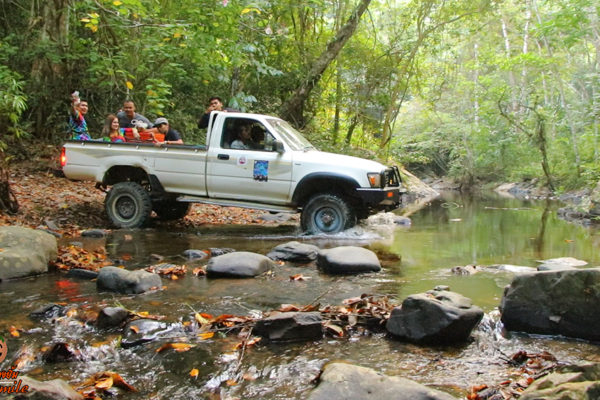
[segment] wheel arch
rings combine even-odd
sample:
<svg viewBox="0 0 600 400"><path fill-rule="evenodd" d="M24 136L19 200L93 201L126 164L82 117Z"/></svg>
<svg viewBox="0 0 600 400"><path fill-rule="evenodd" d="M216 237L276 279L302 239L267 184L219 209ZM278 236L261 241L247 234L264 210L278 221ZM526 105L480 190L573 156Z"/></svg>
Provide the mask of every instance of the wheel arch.
<svg viewBox="0 0 600 400"><path fill-rule="evenodd" d="M125 165L112 165L104 174L102 180L102 184L107 185L105 186L113 185L120 182L130 181L140 183L149 181L149 175L143 168L139 166Z"/></svg>
<svg viewBox="0 0 600 400"><path fill-rule="evenodd" d="M342 174L320 173L311 173L302 178L297 184L292 197L292 203L302 208L310 198L317 193L335 193L347 197L354 198L354 190L360 187L359 183L353 178Z"/></svg>

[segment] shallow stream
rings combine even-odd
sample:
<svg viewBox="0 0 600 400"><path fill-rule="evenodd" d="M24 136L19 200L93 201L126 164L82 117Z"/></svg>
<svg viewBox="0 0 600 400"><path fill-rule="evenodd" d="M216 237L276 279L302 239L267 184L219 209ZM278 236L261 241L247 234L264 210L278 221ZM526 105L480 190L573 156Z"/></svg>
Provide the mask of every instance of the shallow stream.
<svg viewBox="0 0 600 400"><path fill-rule="evenodd" d="M230 248L264 254L278 244L297 239L324 248L345 245L364 246L378 252L385 268L381 273L346 277L327 276L311 265L300 266L289 264L279 266L272 275L246 280L210 279L189 274L176 281L162 280L167 289L142 295L132 296L98 292L95 283L67 278L59 272L17 281L0 282L0 331L5 338L11 325L23 330L20 338L8 338L9 356L0 368L7 370L18 349L30 348L34 355L44 346L64 341L80 353L76 362L46 363L38 358L28 363L25 373L39 380L62 378L74 385L97 372L110 370L116 372L137 389L137 393L115 392L122 399L195 399L200 398L303 399L314 386L313 381L326 361L341 360L376 369L384 374L406 377L461 396L474 384L496 384L511 377L505 358L520 350L533 353L547 350L563 362L586 360L600 361L600 348L597 344L557 337L530 336L503 332L497 309L504 288L512 279L515 268L490 268L473 275L454 275L451 267L472 264L480 266L503 265L535 267L539 260L561 257L574 257L589 262L588 266L600 266L600 233L593 229L567 223L556 217L557 204L504 199L494 196L474 198L445 195L411 216L412 227L395 226L385 221L354 229L334 237L300 237L295 227L279 228L238 226L204 227L184 232L169 232L159 228L137 231L116 231L102 239L63 239L63 245L78 241L88 251L104 247L112 260L132 270L154 264L153 253L165 257L164 262L189 265L188 271L207 262L190 262L181 255L187 249ZM365 332L342 338L327 336L317 342L258 345L240 350L234 348L241 340L234 335L197 341L188 352L156 351L166 341L179 341L184 334L183 323L192 319L194 313L254 315L279 308L283 304L308 304L317 300L321 304L341 305L342 300L365 293L386 295L400 302L405 296L431 289L438 285L448 285L454 291L468 297L487 313L470 343L452 347L428 347L401 343L382 334ZM76 304L79 311L117 305L164 316L172 331L172 337L126 349L117 347L120 331L105 332L70 318L58 321L33 322L27 317L30 312L47 303ZM308 280L292 281L290 276L301 273ZM199 369L198 377L189 376L192 369Z"/></svg>

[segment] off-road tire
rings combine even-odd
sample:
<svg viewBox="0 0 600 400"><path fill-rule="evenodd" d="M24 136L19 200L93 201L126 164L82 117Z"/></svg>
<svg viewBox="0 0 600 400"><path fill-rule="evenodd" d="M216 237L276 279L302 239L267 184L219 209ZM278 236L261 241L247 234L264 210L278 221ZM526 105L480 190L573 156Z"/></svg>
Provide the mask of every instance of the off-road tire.
<svg viewBox="0 0 600 400"><path fill-rule="evenodd" d="M164 200L153 203L153 209L157 215L158 219L164 221L177 220L183 218L188 212L190 208L190 203L184 202L179 202L175 200Z"/></svg>
<svg viewBox="0 0 600 400"><path fill-rule="evenodd" d="M301 218L301 226L304 231L315 234L320 233L336 233L352 227L356 224L356 216L353 211L348 202L336 194L316 194L308 200L302 211Z"/></svg>
<svg viewBox="0 0 600 400"><path fill-rule="evenodd" d="M147 190L141 184L134 182L121 182L114 185L105 198L105 209L112 224L118 228L138 228L147 225L150 219L152 208L152 204L150 196Z"/></svg>

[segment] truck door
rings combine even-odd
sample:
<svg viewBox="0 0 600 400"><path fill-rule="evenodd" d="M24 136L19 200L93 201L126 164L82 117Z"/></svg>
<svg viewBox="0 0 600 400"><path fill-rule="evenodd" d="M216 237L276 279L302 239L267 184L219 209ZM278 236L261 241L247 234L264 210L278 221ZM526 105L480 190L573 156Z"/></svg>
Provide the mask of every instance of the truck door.
<svg viewBox="0 0 600 400"><path fill-rule="evenodd" d="M273 204L285 204L289 202L292 172L292 152L288 151L281 153L276 152L273 144L275 139L274 135L259 121L251 118L225 117L220 134L220 142L211 141L209 152L207 168L207 184L209 197L251 201ZM219 132L210 132L215 139L219 136Z"/></svg>

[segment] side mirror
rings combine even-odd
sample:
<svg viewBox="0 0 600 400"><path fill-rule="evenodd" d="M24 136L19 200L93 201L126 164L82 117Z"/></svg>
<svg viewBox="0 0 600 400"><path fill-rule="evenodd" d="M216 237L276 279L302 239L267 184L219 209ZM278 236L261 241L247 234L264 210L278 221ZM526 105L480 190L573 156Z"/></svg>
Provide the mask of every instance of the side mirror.
<svg viewBox="0 0 600 400"><path fill-rule="evenodd" d="M279 141L280 140L275 140L273 143L274 152L275 151L278 153L284 153L284 147L283 142Z"/></svg>

